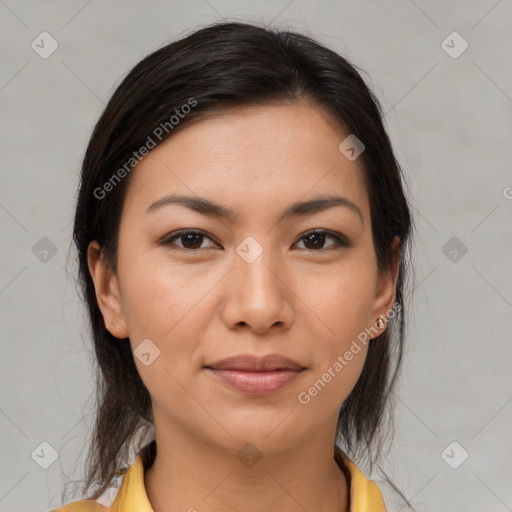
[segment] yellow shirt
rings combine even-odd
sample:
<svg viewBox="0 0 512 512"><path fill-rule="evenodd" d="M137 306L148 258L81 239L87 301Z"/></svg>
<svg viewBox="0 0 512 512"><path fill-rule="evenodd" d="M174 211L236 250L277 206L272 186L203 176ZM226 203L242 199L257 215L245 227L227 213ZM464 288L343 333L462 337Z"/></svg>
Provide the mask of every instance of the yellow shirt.
<svg viewBox="0 0 512 512"><path fill-rule="evenodd" d="M88 499L83 499L53 510L49 512L153 512L145 490L144 481L144 472L147 468L146 457L143 453L150 445L146 445L137 455L135 461L124 474L122 482L116 497L111 506L107 508L94 500ZM366 478L356 465L348 457L337 445L335 451L335 459L343 471L350 486L350 512L386 512L385 505L381 494L375 482Z"/></svg>

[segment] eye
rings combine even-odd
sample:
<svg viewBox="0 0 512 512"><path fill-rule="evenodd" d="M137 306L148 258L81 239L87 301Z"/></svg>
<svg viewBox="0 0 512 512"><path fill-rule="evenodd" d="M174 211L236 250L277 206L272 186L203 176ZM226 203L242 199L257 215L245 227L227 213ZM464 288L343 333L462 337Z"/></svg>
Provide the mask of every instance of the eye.
<svg viewBox="0 0 512 512"><path fill-rule="evenodd" d="M342 235L340 235L324 230L313 230L308 232L300 238L300 241L304 240L306 245L305 249L314 251L319 252L326 250L323 246L325 243L326 238L330 238L334 240L334 243L327 247L327 249L341 247L350 247L351 243Z"/></svg>
<svg viewBox="0 0 512 512"><path fill-rule="evenodd" d="M187 229L189 230L182 230L171 235L162 240L162 245L176 245L174 241L179 239L182 243L182 245L177 245L178 248L191 251L206 248L201 246L201 242L206 238L212 240L211 238L207 236L204 232L197 230Z"/></svg>
<svg viewBox="0 0 512 512"><path fill-rule="evenodd" d="M352 245L343 235L324 230L312 230L302 236L298 241L305 241L305 249L316 252L320 252L331 248L348 247ZM213 241L205 232L198 230L188 229L172 233L163 239L161 245L174 246L179 249L187 250L190 252L197 251L208 247L202 247L202 242L206 239ZM335 241L325 249L324 245L328 238ZM181 245L175 243L175 241L180 241ZM209 247L216 247L215 243Z"/></svg>

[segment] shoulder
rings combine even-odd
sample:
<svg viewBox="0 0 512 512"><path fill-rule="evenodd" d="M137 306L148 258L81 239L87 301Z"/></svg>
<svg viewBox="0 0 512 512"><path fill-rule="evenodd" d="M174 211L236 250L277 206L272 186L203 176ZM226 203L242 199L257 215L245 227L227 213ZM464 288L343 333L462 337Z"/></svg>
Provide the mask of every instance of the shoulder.
<svg viewBox="0 0 512 512"><path fill-rule="evenodd" d="M141 510L145 512L151 510L149 502L145 503L142 500L143 507L141 508L140 500L142 499L141 494L145 496L144 487L144 461L143 454L146 453L142 451L137 454L136 459L129 468L121 470L115 480L96 500L89 498L79 500L49 511L52 512L126 512L128 509L134 512Z"/></svg>
<svg viewBox="0 0 512 512"><path fill-rule="evenodd" d="M90 499L81 499L83 500L76 501L63 506L56 509L51 510L50 512L106 512L108 509L101 505L97 501Z"/></svg>

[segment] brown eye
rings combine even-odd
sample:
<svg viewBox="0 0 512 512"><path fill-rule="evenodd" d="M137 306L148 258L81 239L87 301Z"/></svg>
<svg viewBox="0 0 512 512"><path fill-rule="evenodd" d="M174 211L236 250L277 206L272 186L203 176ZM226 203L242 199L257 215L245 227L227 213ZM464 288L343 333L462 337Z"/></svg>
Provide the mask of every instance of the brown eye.
<svg viewBox="0 0 512 512"><path fill-rule="evenodd" d="M202 242L206 239L212 240L204 232L195 230L183 230L173 234L169 237L163 240L162 244L165 245L174 246L178 248L191 251L196 251L207 247L201 247ZM175 241L180 241L181 245L175 243Z"/></svg>
<svg viewBox="0 0 512 512"><path fill-rule="evenodd" d="M319 230L310 232L302 236L300 240L305 240L305 249L314 251L319 252L331 248L342 247L348 247L351 245L345 237L323 230ZM334 240L334 243L329 245L326 249L324 246L326 239L330 239Z"/></svg>

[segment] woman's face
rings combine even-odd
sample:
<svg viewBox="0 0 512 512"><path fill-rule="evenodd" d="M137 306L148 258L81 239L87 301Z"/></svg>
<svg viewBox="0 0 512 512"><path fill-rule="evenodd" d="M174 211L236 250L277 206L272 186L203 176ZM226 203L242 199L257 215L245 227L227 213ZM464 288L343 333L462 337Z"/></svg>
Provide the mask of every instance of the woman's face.
<svg viewBox="0 0 512 512"><path fill-rule="evenodd" d="M90 247L89 262L107 329L118 338L129 337L138 371L151 396L155 426L192 434L234 451L250 441L260 449L276 452L308 440L318 433L333 436L339 408L356 383L368 349L357 337L393 306L397 273L379 277L371 231L369 202L363 179L361 159L349 160L337 147L348 135L322 110L302 104L235 109L184 128L149 153L132 172L120 222L117 275L110 272L98 257L95 242ZM245 372L214 372L208 367L223 359L241 355L265 356L273 353L295 361L303 371L282 373L287 383L279 388L251 381L268 378ZM164 198L173 195L217 205L194 208ZM321 207L309 202L338 196L345 199ZM220 375L229 375L240 387L229 384ZM179 232L187 228L201 233L189 235ZM266 374L276 384L277 371ZM311 237L310 230L325 232Z"/></svg>

